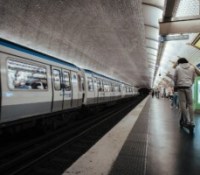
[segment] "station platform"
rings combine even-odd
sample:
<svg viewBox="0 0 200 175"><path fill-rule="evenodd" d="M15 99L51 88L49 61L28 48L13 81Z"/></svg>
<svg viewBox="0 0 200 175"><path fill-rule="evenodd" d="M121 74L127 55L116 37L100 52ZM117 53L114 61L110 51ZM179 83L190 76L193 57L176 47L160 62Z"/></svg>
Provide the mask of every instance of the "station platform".
<svg viewBox="0 0 200 175"><path fill-rule="evenodd" d="M169 100L161 98L159 99L148 96L112 129L98 142L94 146L62 174L65 175L72 175L76 174L83 175L189 175L199 175L200 169L200 114L195 114L195 119L196 125L194 129L194 134L191 135L187 130L179 127L179 111L175 108L171 108Z"/></svg>

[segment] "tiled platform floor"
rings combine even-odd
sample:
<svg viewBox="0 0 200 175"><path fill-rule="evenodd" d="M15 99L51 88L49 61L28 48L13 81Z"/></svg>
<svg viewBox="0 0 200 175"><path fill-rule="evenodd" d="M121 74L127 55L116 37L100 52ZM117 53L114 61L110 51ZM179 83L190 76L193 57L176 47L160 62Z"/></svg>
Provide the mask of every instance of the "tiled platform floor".
<svg viewBox="0 0 200 175"><path fill-rule="evenodd" d="M178 175L200 175L200 115L196 114L195 115L196 126L194 130L194 134L192 136L186 129L180 129L179 124L179 114L178 109L171 108L169 100L165 99L149 98L149 99L128 137L114 165L111 170L110 174L115 175L124 175L128 174L133 175ZM141 138L138 137L141 135Z"/></svg>
<svg viewBox="0 0 200 175"><path fill-rule="evenodd" d="M179 128L179 114L178 109L172 108L170 106L170 101L167 99L162 99L152 98L150 96L142 102L137 108L132 111L114 128L107 134L93 147L67 170L65 171L64 175L70 175L74 174L85 175L161 175L200 175L200 115L195 113L196 126L194 130L194 134L192 136L187 130Z"/></svg>

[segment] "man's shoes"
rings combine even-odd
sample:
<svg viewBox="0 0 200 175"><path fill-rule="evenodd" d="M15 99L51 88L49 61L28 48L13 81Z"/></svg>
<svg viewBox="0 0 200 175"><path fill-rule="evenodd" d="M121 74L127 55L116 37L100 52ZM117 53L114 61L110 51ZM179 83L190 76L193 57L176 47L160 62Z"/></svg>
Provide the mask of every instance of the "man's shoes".
<svg viewBox="0 0 200 175"><path fill-rule="evenodd" d="M195 126L194 122L191 122L190 124L191 126Z"/></svg>

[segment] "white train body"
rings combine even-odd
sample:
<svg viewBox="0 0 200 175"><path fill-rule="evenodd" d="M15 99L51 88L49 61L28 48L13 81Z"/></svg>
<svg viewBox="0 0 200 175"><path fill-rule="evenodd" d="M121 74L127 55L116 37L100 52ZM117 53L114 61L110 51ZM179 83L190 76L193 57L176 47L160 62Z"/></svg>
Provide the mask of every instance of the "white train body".
<svg viewBox="0 0 200 175"><path fill-rule="evenodd" d="M1 93L0 124L2 126L9 122L18 121L22 119L37 117L38 116L80 108L84 105L94 105L119 100L119 99L137 95L137 91L134 91L134 87L109 78L88 70L83 70L74 65L61 60L9 42L4 40L0 39L0 75L1 85L0 89Z"/></svg>

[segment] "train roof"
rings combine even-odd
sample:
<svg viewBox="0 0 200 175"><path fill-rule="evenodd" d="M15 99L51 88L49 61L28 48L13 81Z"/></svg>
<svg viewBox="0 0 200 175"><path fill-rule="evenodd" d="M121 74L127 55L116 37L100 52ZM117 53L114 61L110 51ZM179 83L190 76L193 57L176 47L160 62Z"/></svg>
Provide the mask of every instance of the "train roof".
<svg viewBox="0 0 200 175"><path fill-rule="evenodd" d="M91 74L95 75L93 76L98 76L99 77L108 79L112 81L119 82L117 83L121 83L125 84L122 82L111 78L98 73L92 71L87 69L84 69L85 72Z"/></svg>
<svg viewBox="0 0 200 175"><path fill-rule="evenodd" d="M49 55L32 49L21 45L4 39L0 38L0 45L22 52L31 55L36 56L43 59L54 62L61 64L63 64L76 69L80 70L81 68L73 64L55 57ZM103 78L109 79L109 80L117 82L123 84L127 85L129 84L114 79L98 73L87 69L83 69L85 72L93 75L96 76ZM129 86L131 86L130 84Z"/></svg>
<svg viewBox="0 0 200 175"><path fill-rule="evenodd" d="M43 59L55 62L57 63L66 65L73 68L80 69L80 68L73 64L63 60L60 60L60 59L49 55L32 49L10 41L0 38L0 45L13 49L17 50L30 55L36 56Z"/></svg>
<svg viewBox="0 0 200 175"><path fill-rule="evenodd" d="M124 84L124 85L133 87L134 86L127 83L117 80L111 78L98 73L92 71L87 69L83 69L86 73L93 74L95 76L96 76L108 79L112 81L117 81L119 83Z"/></svg>

